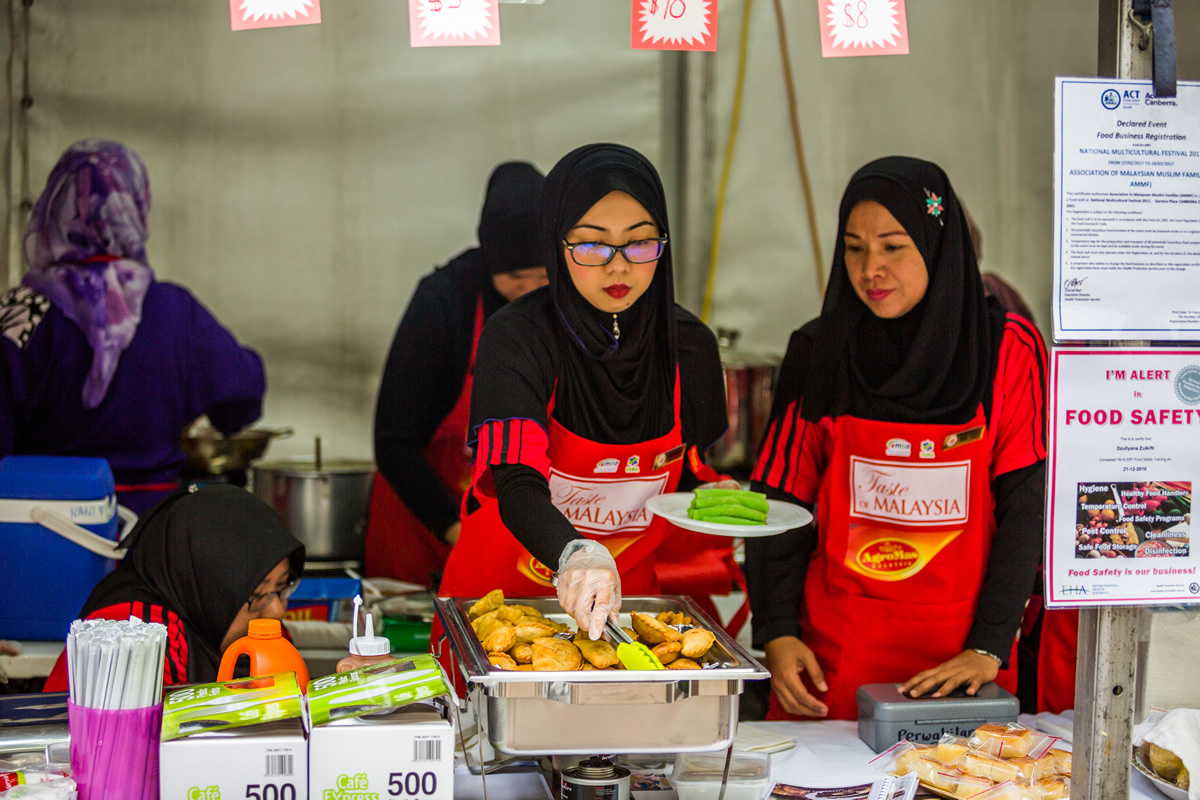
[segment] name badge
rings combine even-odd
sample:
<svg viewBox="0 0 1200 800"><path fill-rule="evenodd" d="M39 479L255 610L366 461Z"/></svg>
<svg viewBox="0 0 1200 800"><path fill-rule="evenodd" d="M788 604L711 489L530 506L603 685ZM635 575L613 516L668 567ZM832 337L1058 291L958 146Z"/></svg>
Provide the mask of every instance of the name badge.
<svg viewBox="0 0 1200 800"><path fill-rule="evenodd" d="M653 463L653 469L658 470L665 466L683 458L686 448L686 444L682 443L681 444L656 456Z"/></svg>
<svg viewBox="0 0 1200 800"><path fill-rule="evenodd" d="M943 450L949 450L961 446L975 442L983 438L985 431L985 426L980 426L957 433L951 434L945 437Z"/></svg>

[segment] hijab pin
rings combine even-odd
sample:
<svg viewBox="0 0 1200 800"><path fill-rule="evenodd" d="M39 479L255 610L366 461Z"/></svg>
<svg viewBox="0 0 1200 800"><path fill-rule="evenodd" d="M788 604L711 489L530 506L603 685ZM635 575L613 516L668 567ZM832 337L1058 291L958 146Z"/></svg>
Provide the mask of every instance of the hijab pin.
<svg viewBox="0 0 1200 800"><path fill-rule="evenodd" d="M926 210L928 214L934 217L938 220L939 224L944 226L944 221L941 216L944 209L942 203L942 199L936 194L927 189L924 189L926 196Z"/></svg>
<svg viewBox="0 0 1200 800"><path fill-rule="evenodd" d="M613 315L613 323L612 332L615 339L619 341L620 337L620 331L618 323L618 318L616 312Z"/></svg>

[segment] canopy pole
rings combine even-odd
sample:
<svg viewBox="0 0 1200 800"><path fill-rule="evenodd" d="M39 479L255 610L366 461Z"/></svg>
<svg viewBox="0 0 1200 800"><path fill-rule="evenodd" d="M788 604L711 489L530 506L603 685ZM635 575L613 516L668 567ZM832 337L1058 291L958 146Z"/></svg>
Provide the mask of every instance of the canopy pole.
<svg viewBox="0 0 1200 800"><path fill-rule="evenodd" d="M1139 634L1149 623L1149 610L1142 608L1099 607L1080 610L1073 738L1074 766L1071 787L1076 800L1106 800L1128 796L1130 783L1132 735L1135 714L1141 714L1138 686L1139 656ZM1099 0L1097 76L1124 79L1149 79L1152 74L1152 49L1143 32L1130 20L1134 0Z"/></svg>

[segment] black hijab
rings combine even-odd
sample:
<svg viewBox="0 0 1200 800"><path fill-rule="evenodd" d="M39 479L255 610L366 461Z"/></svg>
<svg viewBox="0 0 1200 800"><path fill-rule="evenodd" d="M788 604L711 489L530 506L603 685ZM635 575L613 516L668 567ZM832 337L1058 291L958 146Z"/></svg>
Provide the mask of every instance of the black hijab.
<svg viewBox="0 0 1200 800"><path fill-rule="evenodd" d="M651 163L635 150L615 144L595 144L581 147L564 156L548 174L542 199L540 235L554 308L568 342L561 354L560 376L556 390L556 418L573 420L572 432L593 440L622 444L644 441L668 433L673 423L672 395L677 358L676 321L670 244L663 250L649 288L630 308L618 314L619 339L612 334L613 315L591 305L575 288L565 260L562 243L567 233L593 205L614 190L628 193L647 210L664 238L668 236L666 201L660 178Z"/></svg>
<svg viewBox="0 0 1200 800"><path fill-rule="evenodd" d="M505 162L496 167L490 177L478 227L479 249L490 275L523 269L543 264L538 246L537 227L538 204L545 178L530 164L523 162Z"/></svg>
<svg viewBox="0 0 1200 800"><path fill-rule="evenodd" d="M963 211L945 173L936 164L906 157L888 157L866 164L851 178L840 204L838 231L829 285L819 319L805 331L814 341L814 355L825 367L806 371L797 387L804 397L801 415L810 421L846 413L866 419L952 424L970 421L981 402L990 407L991 390L1005 319L1002 307L986 298ZM862 201L878 201L902 224L924 259L929 279L925 297L903 317L888 320L876 317L857 296L846 272L844 235L851 210Z"/></svg>
<svg viewBox="0 0 1200 800"><path fill-rule="evenodd" d="M282 559L287 558L295 575L302 574L305 552L304 545L290 534L272 509L246 490L224 484L174 494L141 517L123 545L129 551L118 567L95 587L80 613L81 618L105 606L128 602L142 602L157 605L175 613L183 621L188 645L187 680L191 683L216 681L222 642L233 620L260 583Z"/></svg>

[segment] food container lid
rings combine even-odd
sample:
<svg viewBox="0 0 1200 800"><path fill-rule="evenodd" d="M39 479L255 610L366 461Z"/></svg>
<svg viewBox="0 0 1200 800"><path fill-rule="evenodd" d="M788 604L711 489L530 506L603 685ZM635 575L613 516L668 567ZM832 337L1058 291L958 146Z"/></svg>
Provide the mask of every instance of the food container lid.
<svg viewBox="0 0 1200 800"><path fill-rule="evenodd" d="M915 698L899 693L898 684L882 683L859 686L856 693L859 717L887 721L913 721L931 722L947 720L981 720L998 722L1015 720L1019 712L1019 702L1016 697L994 683L983 684L975 696L953 694L937 698L927 697Z"/></svg>
<svg viewBox="0 0 1200 800"><path fill-rule="evenodd" d="M674 785L686 789L688 784L720 784L724 776L726 753L722 751L710 753L681 753L676 759L671 780ZM731 785L740 784L745 785L766 784L770 777L770 755L766 753L735 751L731 754L726 784Z"/></svg>
<svg viewBox="0 0 1200 800"><path fill-rule="evenodd" d="M374 473L375 465L373 461L348 459L322 459L319 470L314 459L292 459L291 460L261 461L251 465L250 470L257 472L268 472L276 474L299 475L303 476L331 474L347 474Z"/></svg>

